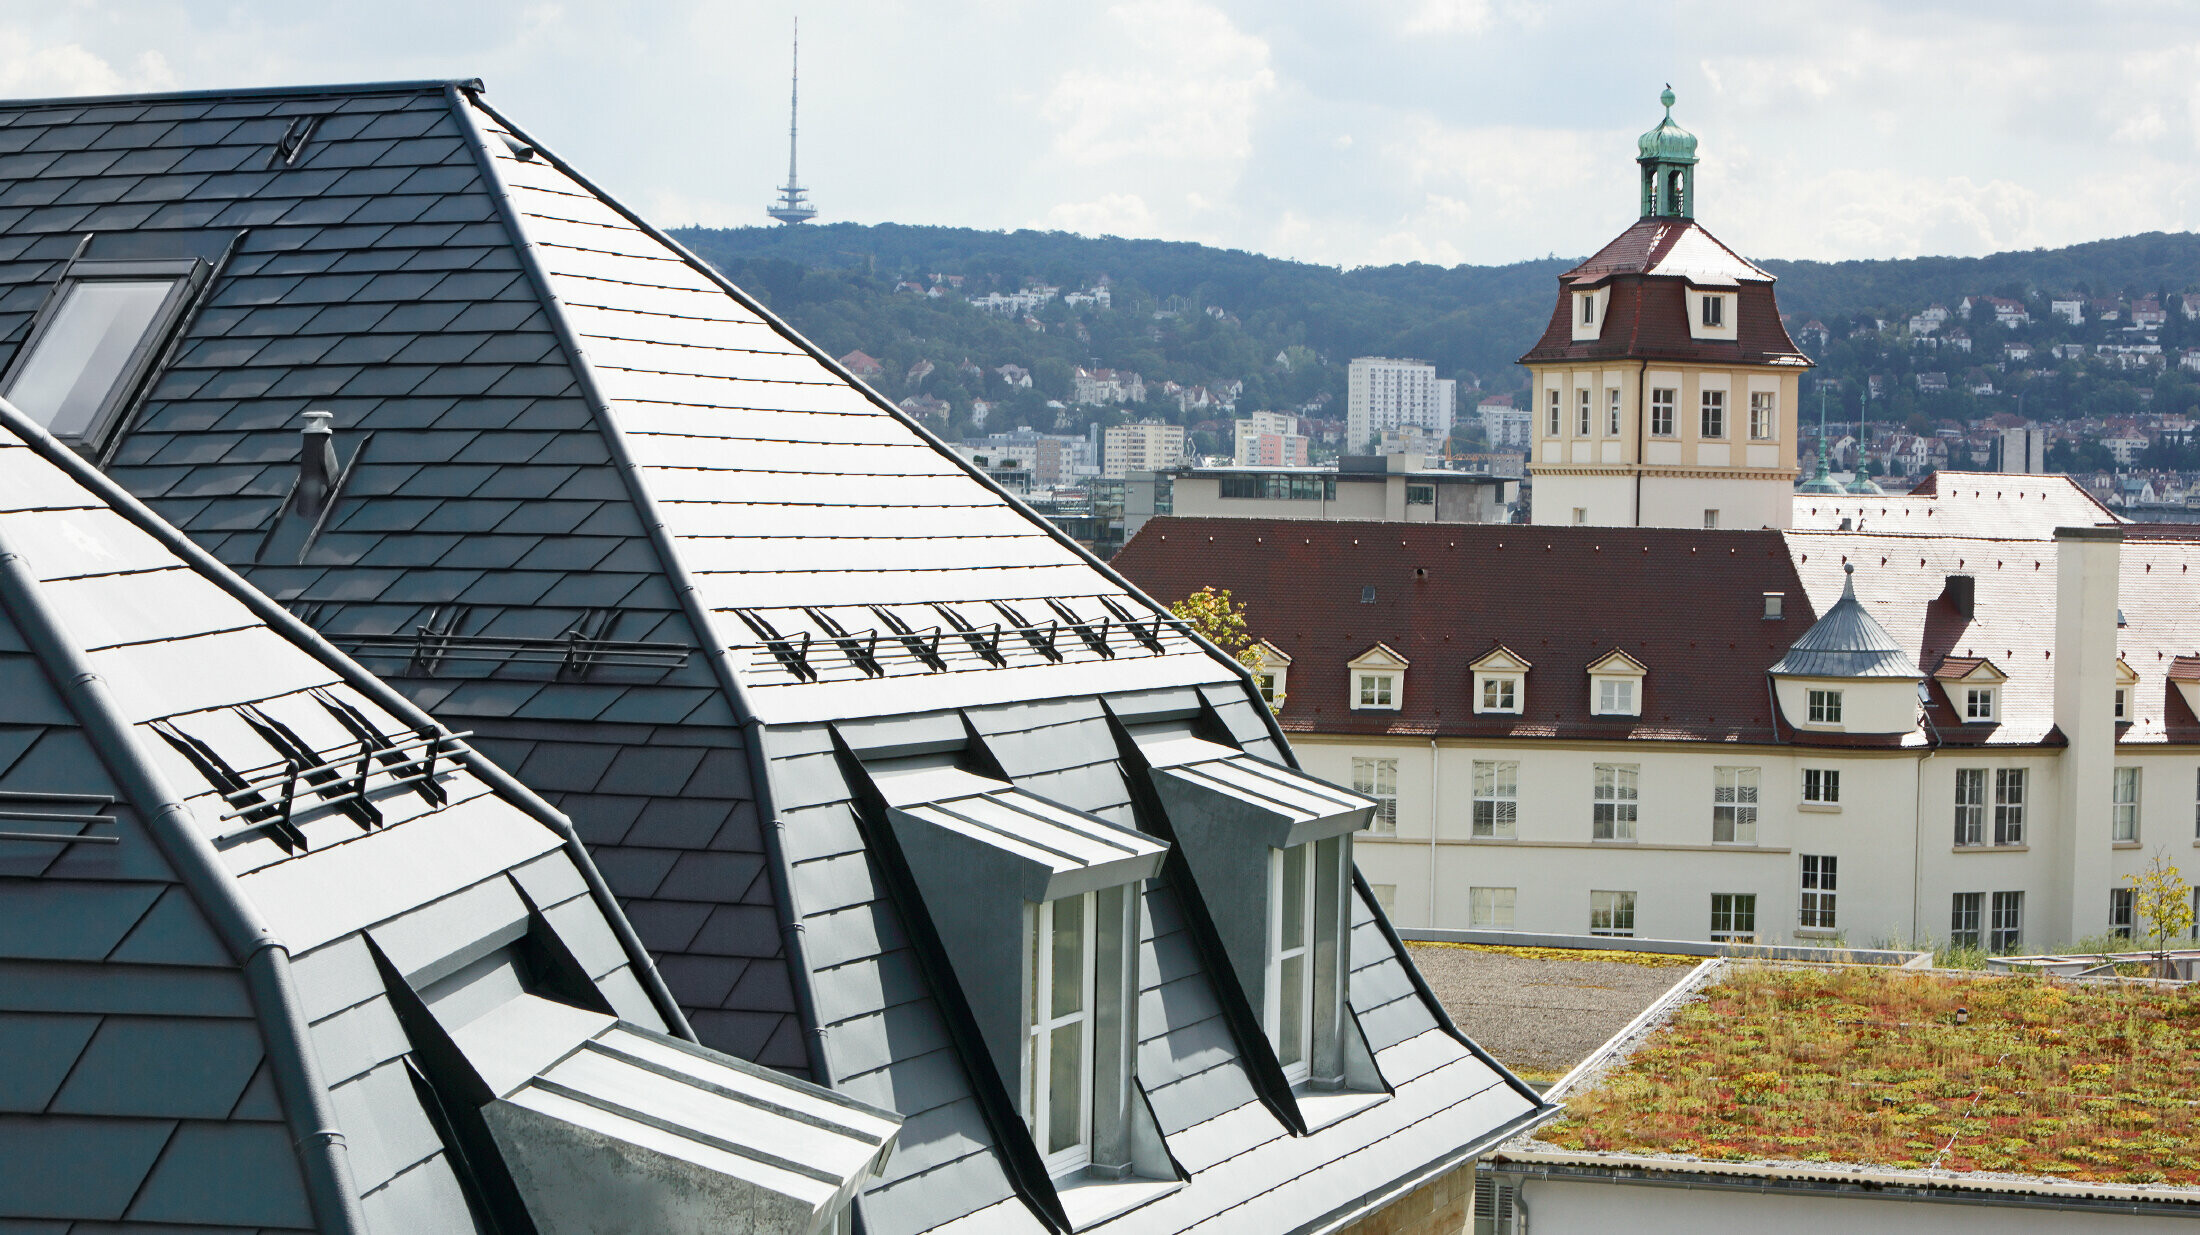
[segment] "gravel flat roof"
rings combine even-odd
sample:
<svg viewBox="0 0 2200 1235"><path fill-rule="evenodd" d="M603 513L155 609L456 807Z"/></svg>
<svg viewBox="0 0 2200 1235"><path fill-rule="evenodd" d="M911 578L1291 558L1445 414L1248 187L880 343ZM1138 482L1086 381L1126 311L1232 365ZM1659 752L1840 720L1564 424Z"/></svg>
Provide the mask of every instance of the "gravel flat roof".
<svg viewBox="0 0 2200 1235"><path fill-rule="evenodd" d="M1689 973L1701 958L1614 953L1629 959L1597 959L1596 953L1538 949L1505 949L1481 946L1413 943L1407 946L1427 983L1463 1031L1505 1065L1532 1083L1552 1082L1589 1055Z"/></svg>

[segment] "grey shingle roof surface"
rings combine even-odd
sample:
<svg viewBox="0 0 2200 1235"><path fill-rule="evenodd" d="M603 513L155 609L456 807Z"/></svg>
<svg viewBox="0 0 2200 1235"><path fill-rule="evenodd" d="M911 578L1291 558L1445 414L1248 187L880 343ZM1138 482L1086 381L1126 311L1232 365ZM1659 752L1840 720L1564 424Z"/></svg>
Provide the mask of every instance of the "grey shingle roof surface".
<svg viewBox="0 0 2200 1235"><path fill-rule="evenodd" d="M52 195L133 197L150 212L102 226L245 228L109 465L111 475L570 814L703 1041L892 1107L908 1119L886 1173L860 1204L871 1232L1044 1229L1012 1181L1001 1121L912 942L912 924L886 883L833 735L866 726L966 734L1021 790L1133 829L1141 824L1106 709L1192 709L1253 755L1288 762L1242 680L1120 582L953 460L913 424L464 90L417 89L114 104L120 123L165 123L144 145L162 167L39 163ZM1289 1229L1350 1208L1536 1107L1444 1026L1364 901L1354 930L1351 1005L1393 1096L1311 1136L1294 1135L1258 1091L1222 985L1186 919L1198 889L1163 877L1143 895L1138 1078L1188 1186L1111 1224L1122 1230ZM336 933L374 908L301 887L292 903L330 941L298 969L330 992L315 1003L315 1042L348 1083L395 1087L402 1039L389 1008L342 996L366 949ZM13 348L83 219L0 214L0 347ZM325 531L300 554L274 524L295 469L298 413L329 409L350 476ZM383 1190L390 1222L429 1212L448 1197L399 1137ZM82 108L0 108L0 148L76 142ZM436 891L476 930L511 912L487 867ZM293 164L268 167L273 138L299 113L325 116ZM588 660L543 654L571 632L630 646Z"/></svg>

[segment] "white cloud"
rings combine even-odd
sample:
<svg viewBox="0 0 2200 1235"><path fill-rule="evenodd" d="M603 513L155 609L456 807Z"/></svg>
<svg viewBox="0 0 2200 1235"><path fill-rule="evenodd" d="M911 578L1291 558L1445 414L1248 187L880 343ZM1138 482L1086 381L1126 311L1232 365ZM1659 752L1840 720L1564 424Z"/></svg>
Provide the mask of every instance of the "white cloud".
<svg viewBox="0 0 2200 1235"><path fill-rule="evenodd" d="M1047 229L1072 231L1092 235L1138 236L1151 234L1155 224L1155 217L1142 198L1135 194L1107 194L1094 201L1058 203L1047 211L1040 225Z"/></svg>
<svg viewBox="0 0 2200 1235"><path fill-rule="evenodd" d="M1238 164L1251 154L1251 133L1257 109L1277 85L1267 43L1238 29L1227 16L1212 7L1159 0L1135 0L1111 7L1104 15L1115 45L1085 48L1084 63L1059 75L1041 106L1042 114L1055 127L1053 150L1070 162L1084 165L1153 160L1214 165Z"/></svg>
<svg viewBox="0 0 2200 1235"><path fill-rule="evenodd" d="M75 42L44 42L18 27L0 27L0 97L49 97L85 94L94 95L172 89L175 80L163 55L158 50L145 49L129 57L127 68L118 70L110 62Z"/></svg>

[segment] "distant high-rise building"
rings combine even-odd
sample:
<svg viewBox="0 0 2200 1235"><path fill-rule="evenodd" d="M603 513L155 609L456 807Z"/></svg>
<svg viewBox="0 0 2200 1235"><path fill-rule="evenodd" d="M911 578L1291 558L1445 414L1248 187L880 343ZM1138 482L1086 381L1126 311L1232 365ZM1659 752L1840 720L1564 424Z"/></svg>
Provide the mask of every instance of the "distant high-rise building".
<svg viewBox="0 0 2200 1235"><path fill-rule="evenodd" d="M1451 431L1456 384L1452 379L1437 379L1434 366L1416 360L1379 357L1354 358L1348 366L1347 453L1367 452L1384 431L1415 424L1437 438L1447 437Z"/></svg>
<svg viewBox="0 0 2200 1235"><path fill-rule="evenodd" d="M818 211L808 199L797 177L796 144L798 109L799 29L797 18L790 84L790 129L789 170L786 184L780 188L780 198L767 208L768 215L781 223L791 225L809 221Z"/></svg>
<svg viewBox="0 0 2200 1235"><path fill-rule="evenodd" d="M2045 472L2046 431L2038 426L2002 429L1999 445L1998 471L2011 474L2037 474Z"/></svg>
<svg viewBox="0 0 2200 1235"><path fill-rule="evenodd" d="M1148 471L1176 465L1183 459L1185 452L1185 431L1182 426L1148 421L1106 428L1103 438L1102 476L1119 480L1132 471Z"/></svg>
<svg viewBox="0 0 2200 1235"><path fill-rule="evenodd" d="M1309 461L1309 441L1298 430L1298 417L1272 412L1256 412L1250 417L1234 421L1234 460L1238 466L1306 466Z"/></svg>

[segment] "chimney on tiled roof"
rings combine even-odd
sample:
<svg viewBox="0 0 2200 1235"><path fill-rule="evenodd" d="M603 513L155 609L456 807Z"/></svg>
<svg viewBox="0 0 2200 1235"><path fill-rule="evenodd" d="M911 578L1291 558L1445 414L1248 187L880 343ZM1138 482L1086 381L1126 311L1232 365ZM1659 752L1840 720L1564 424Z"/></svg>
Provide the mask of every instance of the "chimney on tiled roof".
<svg viewBox="0 0 2200 1235"><path fill-rule="evenodd" d="M2098 934L2109 927L2100 889L2112 885L2109 809L2117 751L2113 709L2118 657L2119 570L2123 530L2118 526L2056 528L2055 640L2051 658L2054 724L2067 744L2057 775L2059 818L2066 822L2053 844L2060 850L2048 859L2057 876L2046 934L2073 939Z"/></svg>
<svg viewBox="0 0 2200 1235"><path fill-rule="evenodd" d="M329 503L337 470L337 463L330 423L334 414L321 409L302 413L307 425L302 429L298 480L292 495L290 511L310 519L317 519Z"/></svg>
<svg viewBox="0 0 2200 1235"><path fill-rule="evenodd" d="M1943 591L1939 599L1947 603L1968 621L1975 616L1975 577L1968 574L1950 574L1945 578Z"/></svg>

